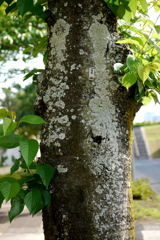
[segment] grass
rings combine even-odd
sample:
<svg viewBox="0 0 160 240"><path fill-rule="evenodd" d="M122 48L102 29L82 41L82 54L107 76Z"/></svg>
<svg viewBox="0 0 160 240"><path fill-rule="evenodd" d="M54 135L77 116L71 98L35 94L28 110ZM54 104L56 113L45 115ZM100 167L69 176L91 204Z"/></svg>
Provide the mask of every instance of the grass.
<svg viewBox="0 0 160 240"><path fill-rule="evenodd" d="M142 178L135 181L133 181L132 186L133 195L134 203L134 212L135 218L136 220L141 218L160 219L160 196L153 192L149 184L149 183L148 179L144 178Z"/></svg>
<svg viewBox="0 0 160 240"><path fill-rule="evenodd" d="M160 196L156 195L156 196L153 197L155 198L151 198L146 200L134 200L134 211L135 219L138 219L143 217L144 218L155 218L160 219Z"/></svg>

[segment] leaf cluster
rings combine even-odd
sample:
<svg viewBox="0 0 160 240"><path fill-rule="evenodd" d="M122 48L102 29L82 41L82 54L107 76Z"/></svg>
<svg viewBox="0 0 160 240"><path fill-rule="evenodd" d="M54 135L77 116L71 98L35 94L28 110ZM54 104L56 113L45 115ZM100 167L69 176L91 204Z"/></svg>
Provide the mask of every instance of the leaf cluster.
<svg viewBox="0 0 160 240"><path fill-rule="evenodd" d="M44 20L47 15L46 12L47 5L47 1L38 0L40 1L32 1L31 5L29 0L16 1L6 0L6 1L0 0L0 23L1 21L0 29L0 33L1 43L0 47L1 53L0 62L4 63L12 59L16 62L19 58L19 53L23 53L23 60L25 62L33 57L35 58L39 54L43 54L43 61L46 62L47 50L47 29L46 24ZM11 76L11 70L10 73Z"/></svg>
<svg viewBox="0 0 160 240"><path fill-rule="evenodd" d="M10 173L11 175L21 169L24 171L19 174L19 179L15 179L14 177L3 177L0 181L0 207L5 199L7 201L11 200L11 208L8 215L11 222L17 216L23 211L25 205L26 205L31 215L33 216L38 212L45 206L49 206L51 200L51 196L48 190L47 190L54 173L54 170L51 165L47 164L42 165L36 161L36 156L38 151L39 145L37 140L33 139L27 139L23 137L18 134L18 128L21 123L25 122L29 124L41 124L46 123L41 117L34 115L30 115L24 116L16 123L16 116L14 112L4 108L0 110L0 118L3 119L3 123L0 126L0 147L10 149L19 146L21 155L22 157L18 159L15 159L14 164L11 168Z"/></svg>
<svg viewBox="0 0 160 240"><path fill-rule="evenodd" d="M136 86L135 98L138 102L142 102L144 105L149 103L153 98L156 104L158 101L157 93L160 93L160 25L158 25L152 21L146 16L146 17L139 15L137 15L128 23L120 21L119 31L123 38L116 43L119 44L125 44L129 45L130 49L130 54L127 58L125 64L117 63L114 66L114 70L122 76L118 78L122 85L128 89L134 85ZM159 5L155 5L157 11L158 6L160 11L160 5Z"/></svg>

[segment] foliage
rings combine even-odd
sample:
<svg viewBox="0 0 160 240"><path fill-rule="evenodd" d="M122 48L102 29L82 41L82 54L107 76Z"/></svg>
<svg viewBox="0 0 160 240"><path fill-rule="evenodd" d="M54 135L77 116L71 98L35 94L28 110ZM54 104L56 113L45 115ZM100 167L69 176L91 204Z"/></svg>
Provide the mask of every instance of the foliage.
<svg viewBox="0 0 160 240"><path fill-rule="evenodd" d="M151 190L148 179L146 178L142 178L137 180L136 180L132 182L132 187L133 199L145 200L150 198L150 197L155 195L153 191Z"/></svg>
<svg viewBox="0 0 160 240"><path fill-rule="evenodd" d="M0 105L8 109L12 109L16 114L17 121L18 121L24 116L29 115L33 115L34 113L34 102L36 97L36 93L35 84L34 85L33 83L28 85L23 88L18 84L14 84L13 86L6 88L2 88L2 91L5 95L5 97L1 99L0 100ZM20 125L19 130L19 134L28 138L29 138L34 135L35 136L37 136L39 133L40 129L39 125L28 125L28 123L24 123Z"/></svg>
<svg viewBox="0 0 160 240"><path fill-rule="evenodd" d="M0 23L1 21L0 30L0 34L1 42L0 49L1 53L0 60L2 64L10 60L17 61L23 52L23 61L27 62L26 61L38 56L38 54L42 54L45 62L46 60L46 54L47 28L44 19L46 15L45 11L46 7L45 1L38 0L34 5L34 8L32 14L31 12L24 14L23 18L21 17L19 12L15 1L8 0L6 1L0 0ZM6 74L12 76L20 71L19 70L13 69ZM37 16L39 7L42 13ZM22 70L25 74L29 69ZM21 5L17 5L21 8L20 9L24 6ZM22 3L24 1L17 1ZM27 0L27 5L29 2Z"/></svg>
<svg viewBox="0 0 160 240"><path fill-rule="evenodd" d="M31 124L41 124L46 123L41 117L34 115L29 115L22 117L19 121L15 121L16 117L15 113L4 108L0 110L0 118L3 119L3 123L0 126L0 146L8 149L17 147L18 145L20 148L21 158L15 160L10 172L11 175L18 171L20 167L24 171L20 173L18 180L11 176L7 177L3 177L0 181L0 207L5 199L7 201L11 200L11 208L8 215L11 222L17 216L22 212L25 205L26 205L31 215L34 216L38 212L45 206L48 206L51 200L51 196L47 189L52 178L54 173L54 170L51 165L47 164L42 165L36 161L36 156L38 151L39 145L36 139L27 139L18 134L18 130L19 126L24 122Z"/></svg>

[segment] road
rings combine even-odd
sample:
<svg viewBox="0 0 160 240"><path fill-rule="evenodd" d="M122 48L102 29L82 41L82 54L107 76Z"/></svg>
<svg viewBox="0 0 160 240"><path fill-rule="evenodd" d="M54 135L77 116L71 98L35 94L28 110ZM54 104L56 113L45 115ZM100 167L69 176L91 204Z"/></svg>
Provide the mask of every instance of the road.
<svg viewBox="0 0 160 240"><path fill-rule="evenodd" d="M134 171L134 179L137 179L142 177L144 178L148 178L151 186L154 191L159 194L160 194L160 159L152 159L148 160L134 160L133 165Z"/></svg>

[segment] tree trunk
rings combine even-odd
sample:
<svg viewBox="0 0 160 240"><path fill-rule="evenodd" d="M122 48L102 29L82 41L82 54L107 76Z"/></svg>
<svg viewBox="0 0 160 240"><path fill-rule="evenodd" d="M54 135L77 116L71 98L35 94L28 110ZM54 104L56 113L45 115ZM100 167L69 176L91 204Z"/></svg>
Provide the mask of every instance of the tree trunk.
<svg viewBox="0 0 160 240"><path fill-rule="evenodd" d="M130 183L131 179L131 156L132 134L132 123L136 108L136 103L131 92L120 86L118 79L113 70L114 63L125 61L128 51L123 47L115 43L117 39L116 26L116 18L107 7L103 0L73 0L67 1L55 0L49 2L49 16L47 20L49 29L48 62L44 76L39 77L38 86L38 95L36 105L36 110L48 123L43 128L42 132L41 151L43 163L49 163L57 170L49 190L53 196L50 208L43 210L44 233L46 240L135 240L132 211L132 200Z"/></svg>

